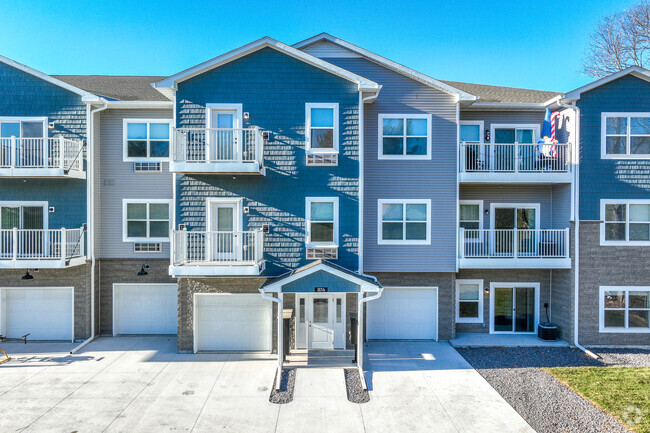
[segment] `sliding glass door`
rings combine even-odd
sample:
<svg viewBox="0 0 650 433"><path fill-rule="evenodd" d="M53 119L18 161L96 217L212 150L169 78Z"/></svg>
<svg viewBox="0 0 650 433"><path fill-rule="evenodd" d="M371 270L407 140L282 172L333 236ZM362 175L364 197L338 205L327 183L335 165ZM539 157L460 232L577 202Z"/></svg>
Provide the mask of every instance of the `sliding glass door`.
<svg viewBox="0 0 650 433"><path fill-rule="evenodd" d="M15 246L17 246L17 255L22 256L34 256L41 255L46 247L45 242L47 241L44 230L44 224L45 210L43 206L28 206L10 205L8 206L0 205L0 254L4 257L9 257L13 256ZM16 242L14 244L14 228L19 229Z"/></svg>
<svg viewBox="0 0 650 433"><path fill-rule="evenodd" d="M517 255L533 255L537 253L538 244L535 229L538 228L539 207L527 205L494 205L493 208L494 246L494 253L506 256L513 256L515 245L517 246ZM515 235L515 228L518 230Z"/></svg>
<svg viewBox="0 0 650 433"><path fill-rule="evenodd" d="M537 287L524 285L498 285L493 288L492 301L492 332L503 333L513 333L517 332L526 333L534 333L537 321Z"/></svg>

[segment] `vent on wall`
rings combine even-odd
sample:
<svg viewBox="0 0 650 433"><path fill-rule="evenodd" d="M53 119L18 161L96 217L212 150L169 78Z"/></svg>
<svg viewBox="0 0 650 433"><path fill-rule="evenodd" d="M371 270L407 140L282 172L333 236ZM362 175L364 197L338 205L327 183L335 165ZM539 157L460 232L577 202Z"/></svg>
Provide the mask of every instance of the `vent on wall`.
<svg viewBox="0 0 650 433"><path fill-rule="evenodd" d="M162 252L162 243L140 243L136 242L135 244L134 242L134 252L137 253L157 253Z"/></svg>
<svg viewBox="0 0 650 433"><path fill-rule="evenodd" d="M338 257L338 247L313 247L311 248L307 248L307 259L310 260L324 259L331 260L336 260Z"/></svg>
<svg viewBox="0 0 650 433"><path fill-rule="evenodd" d="M307 166L338 166L338 154L307 154Z"/></svg>
<svg viewBox="0 0 650 433"><path fill-rule="evenodd" d="M134 162L133 168L135 173L162 172L162 163L158 162Z"/></svg>

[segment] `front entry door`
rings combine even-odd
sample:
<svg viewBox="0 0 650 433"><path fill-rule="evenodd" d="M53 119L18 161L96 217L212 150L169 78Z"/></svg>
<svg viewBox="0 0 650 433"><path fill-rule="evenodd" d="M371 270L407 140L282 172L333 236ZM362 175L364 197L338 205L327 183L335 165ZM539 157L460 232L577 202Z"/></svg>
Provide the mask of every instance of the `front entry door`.
<svg viewBox="0 0 650 433"><path fill-rule="evenodd" d="M297 295L296 326L296 349L345 349L345 295L333 295L304 294Z"/></svg>
<svg viewBox="0 0 650 433"><path fill-rule="evenodd" d="M231 110L213 109L211 113L211 128L208 142L209 146L208 151L210 156L209 160L214 161L232 161L241 159L240 132L238 131L239 125L239 120L237 114L237 110Z"/></svg>
<svg viewBox="0 0 650 433"><path fill-rule="evenodd" d="M236 261L239 256L240 248L239 238L241 234L237 233L238 227L238 205L235 203L216 203L214 202L210 204L210 231L207 236L209 245L207 249L211 254L214 261Z"/></svg>
<svg viewBox="0 0 650 433"><path fill-rule="evenodd" d="M496 286L493 290L492 304L493 306L492 331L498 333L511 333L515 332L528 333L535 332L535 328L537 320L536 309L536 287L527 286Z"/></svg>

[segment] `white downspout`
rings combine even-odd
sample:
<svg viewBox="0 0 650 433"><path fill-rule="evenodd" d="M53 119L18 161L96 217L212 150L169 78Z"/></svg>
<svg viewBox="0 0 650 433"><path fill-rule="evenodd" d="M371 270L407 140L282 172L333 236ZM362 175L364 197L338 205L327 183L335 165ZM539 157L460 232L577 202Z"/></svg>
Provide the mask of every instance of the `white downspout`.
<svg viewBox="0 0 650 433"><path fill-rule="evenodd" d="M95 267L96 261L94 243L94 168L94 114L109 108L106 101L103 101L103 106L93 110L90 104L86 105L87 123L87 141L88 145L87 158L87 190L88 204L87 221L88 245L91 257L91 317L91 333L90 337L71 350L69 354L74 354L96 338L95 327Z"/></svg>
<svg viewBox="0 0 650 433"><path fill-rule="evenodd" d="M363 327L363 304L381 297L383 291L383 287L380 287L378 293L369 297L363 297L362 294L358 302L358 306L357 313L358 311L357 350L356 358L357 360L357 365L363 390L367 390L367 384L365 378L363 366L363 337L362 333ZM373 279L375 277L369 276Z"/></svg>
<svg viewBox="0 0 650 433"><path fill-rule="evenodd" d="M275 389L279 391L281 384L283 365L283 350L284 352L283 343L283 300L282 293L278 293L278 298L267 295L260 287L259 292L263 298L275 303L278 305L277 341L278 342L277 351L278 358L275 385Z"/></svg>
<svg viewBox="0 0 650 433"><path fill-rule="evenodd" d="M579 211L580 207L579 196L579 174L580 144L580 110L575 100L571 105L563 104L560 99L557 102L559 106L564 108L573 109L576 117L575 124L575 130L573 155L574 183L574 223L575 227L574 234L575 239L574 242L575 247L574 254L574 346L583 351L589 356L595 359L600 357L579 344L579 285L580 281L579 276L579 263L580 257L579 242L580 218Z"/></svg>

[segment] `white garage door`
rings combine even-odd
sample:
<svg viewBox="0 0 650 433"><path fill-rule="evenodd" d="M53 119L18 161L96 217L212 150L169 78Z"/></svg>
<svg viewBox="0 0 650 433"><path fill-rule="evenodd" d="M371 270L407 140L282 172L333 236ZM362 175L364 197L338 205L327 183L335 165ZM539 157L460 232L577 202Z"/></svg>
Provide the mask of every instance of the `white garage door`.
<svg viewBox="0 0 650 433"><path fill-rule="evenodd" d="M385 288L380 299L367 302L367 320L366 325L367 339L437 339L437 323L438 319L437 288L415 289L397 288Z"/></svg>
<svg viewBox="0 0 650 433"><path fill-rule="evenodd" d="M197 294L195 304L195 318L196 322L195 351L219 350L232 351L271 351L272 303L257 294L209 295Z"/></svg>
<svg viewBox="0 0 650 433"><path fill-rule="evenodd" d="M73 340L73 288L13 288L9 289L0 289L2 300L0 304L0 318L1 328L0 333L8 338L18 338L29 333L28 339L35 340Z"/></svg>
<svg viewBox="0 0 650 433"><path fill-rule="evenodd" d="M113 290L114 301L113 308L113 335L139 334L177 334L177 284L115 284Z"/></svg>

